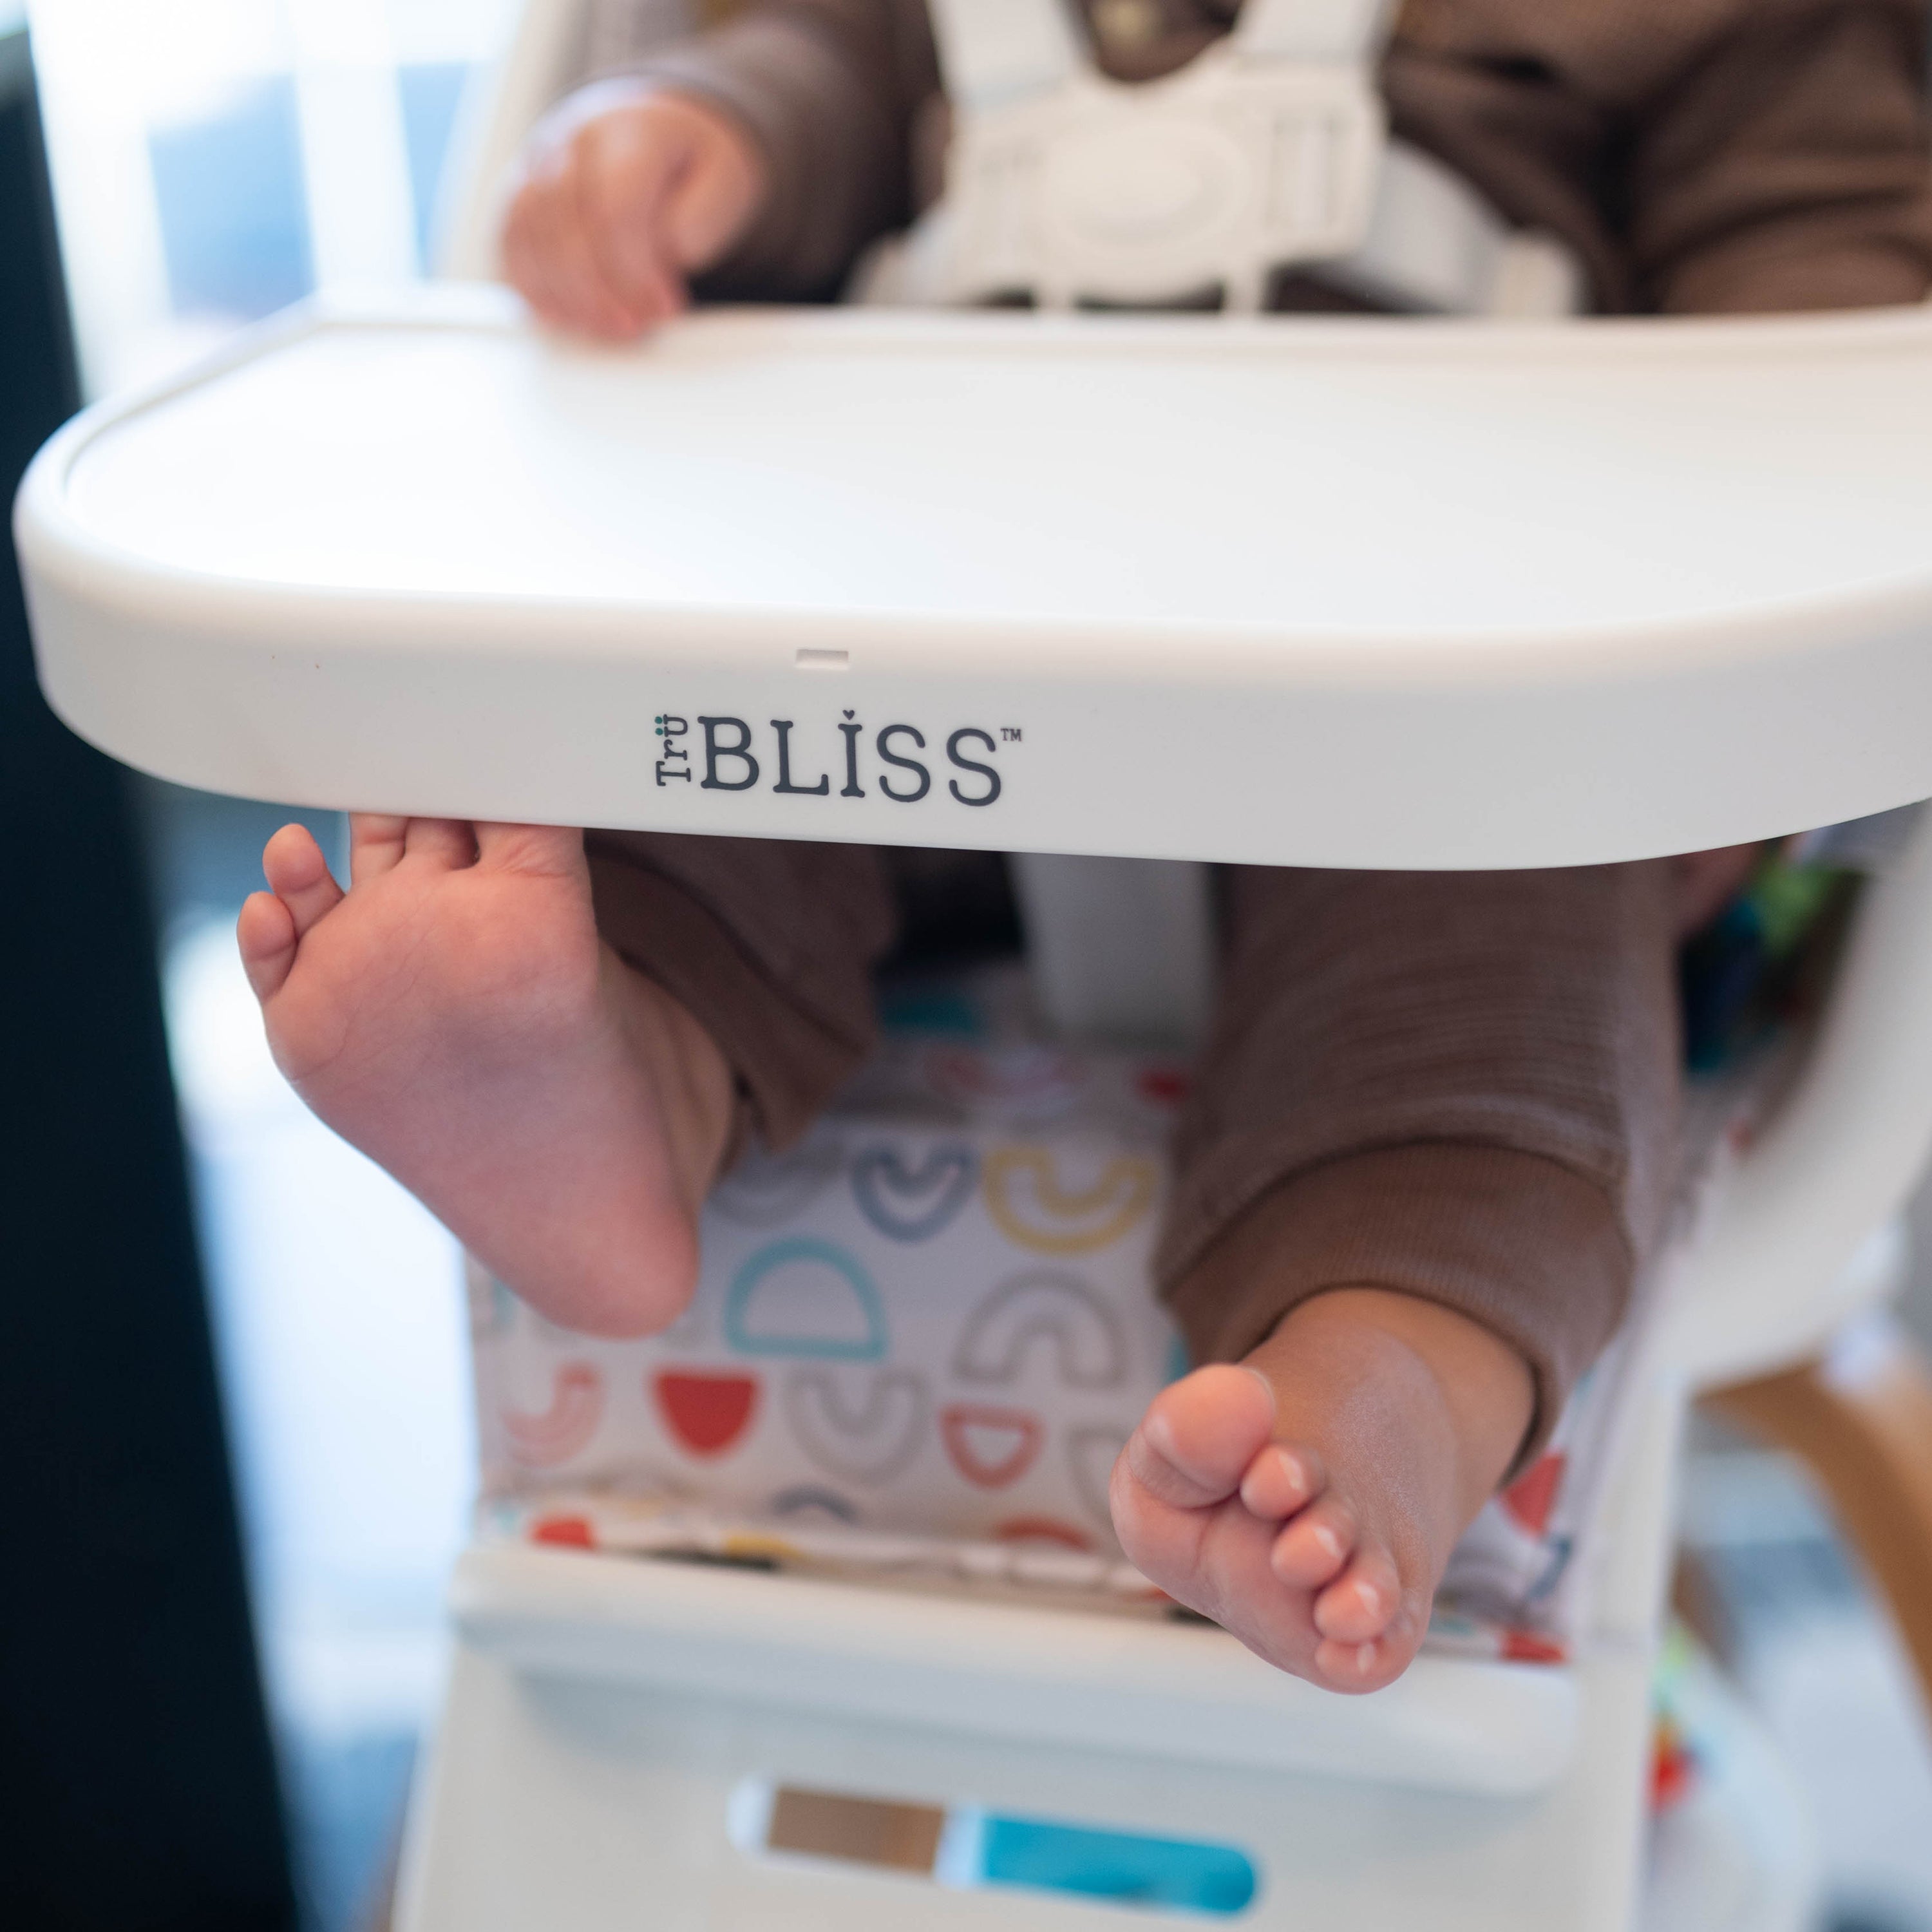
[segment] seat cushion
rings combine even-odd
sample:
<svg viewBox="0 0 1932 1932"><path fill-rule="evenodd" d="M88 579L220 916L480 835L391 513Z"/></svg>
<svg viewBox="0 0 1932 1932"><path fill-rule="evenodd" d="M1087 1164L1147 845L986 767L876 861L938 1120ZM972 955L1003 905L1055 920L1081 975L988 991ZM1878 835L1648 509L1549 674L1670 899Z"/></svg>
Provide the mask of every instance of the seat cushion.
<svg viewBox="0 0 1932 1932"><path fill-rule="evenodd" d="M801 1144L782 1157L752 1157L717 1188L704 1216L703 1274L691 1308L669 1330L639 1341L602 1341L556 1328L478 1272L472 1283L484 1498L500 1527L554 1544L932 1572L954 1579L1149 1595L1114 1540L1106 1495L1112 1462L1154 1393L1187 1366L1178 1334L1153 1293L1149 1264L1168 1178L1167 1143L1187 1075L1178 1062L1156 1057L896 1040ZM1580 1386L1544 1457L1485 1510L1458 1550L1438 1607L1441 1642L1525 1654L1561 1652L1573 1617L1577 1559L1636 1346L1626 1334Z"/></svg>

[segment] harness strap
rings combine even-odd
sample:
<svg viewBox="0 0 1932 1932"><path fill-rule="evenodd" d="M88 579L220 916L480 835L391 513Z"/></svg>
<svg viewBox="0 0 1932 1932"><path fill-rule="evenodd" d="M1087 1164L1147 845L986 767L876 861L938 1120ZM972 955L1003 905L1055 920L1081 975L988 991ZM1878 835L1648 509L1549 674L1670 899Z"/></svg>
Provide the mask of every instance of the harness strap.
<svg viewBox="0 0 1932 1932"><path fill-rule="evenodd" d="M1375 66L1394 26L1395 0L1244 0L1232 37L1244 56Z"/></svg>
<svg viewBox="0 0 1932 1932"><path fill-rule="evenodd" d="M947 92L957 102L985 106L1058 85L1088 64L1083 38L1070 14L1070 0L929 0ZM1246 57L1373 65L1392 28L1395 0L1245 0L1233 34L1235 44Z"/></svg>
<svg viewBox="0 0 1932 1932"><path fill-rule="evenodd" d="M1465 181L1426 156L1373 136L1379 156L1364 156L1348 136L1356 96L1372 89L1400 0L1244 0L1228 46L1239 68L1300 68L1313 86L1342 90L1327 110L1287 98L1288 193L1333 201L1335 168L1374 164L1366 230L1341 254L1319 216L1272 240L1282 262L1319 261L1326 275L1384 304L1425 310L1532 315L1573 313L1584 294L1580 274L1568 251L1546 237L1516 234ZM957 300L1024 286L1048 307L1081 295L1029 252L1036 183L1010 158L952 186L951 212L934 209L905 243L875 259L863 275L873 300ZM1052 124L1053 97L1094 70L1077 0L928 0L946 88L958 110L955 134L976 112L996 119L1009 107ZM1224 280L1230 310L1252 308L1261 298L1260 256L1250 243L1227 264ZM1202 260L1181 247L1178 275L1201 275ZM1173 265L1154 248L1150 260L1162 274Z"/></svg>
<svg viewBox="0 0 1932 1932"><path fill-rule="evenodd" d="M1060 85L1088 66L1086 50L1068 11L1069 0L928 0L946 92L957 107L984 107Z"/></svg>

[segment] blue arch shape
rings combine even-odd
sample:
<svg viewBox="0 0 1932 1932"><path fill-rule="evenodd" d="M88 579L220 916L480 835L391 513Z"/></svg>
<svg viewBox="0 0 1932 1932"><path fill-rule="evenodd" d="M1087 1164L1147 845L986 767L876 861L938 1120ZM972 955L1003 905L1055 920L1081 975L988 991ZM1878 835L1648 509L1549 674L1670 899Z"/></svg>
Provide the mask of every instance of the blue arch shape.
<svg viewBox="0 0 1932 1932"><path fill-rule="evenodd" d="M830 1242L810 1237L794 1237L774 1242L758 1250L742 1264L730 1285L722 1322L726 1342L736 1354L754 1356L778 1356L853 1361L874 1361L884 1359L887 1352L888 1331L881 1297L870 1276L854 1256ZM838 1274L851 1288L866 1321L867 1334L862 1341L807 1336L761 1338L748 1332L744 1319L760 1286L776 1269L796 1262L818 1262Z"/></svg>

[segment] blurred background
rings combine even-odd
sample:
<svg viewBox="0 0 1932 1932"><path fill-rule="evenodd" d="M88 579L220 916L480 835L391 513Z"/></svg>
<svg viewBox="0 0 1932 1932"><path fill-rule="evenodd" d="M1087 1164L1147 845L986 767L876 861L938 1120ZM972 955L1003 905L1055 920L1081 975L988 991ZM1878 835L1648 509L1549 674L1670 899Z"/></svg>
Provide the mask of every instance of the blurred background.
<svg viewBox="0 0 1932 1932"><path fill-rule="evenodd" d="M441 1588L465 1527L472 1460L458 1258L447 1235L376 1169L309 1118L274 1072L234 953L232 927L269 832L298 816L336 852L344 831L334 818L192 793L107 768L34 717L34 757L15 756L16 805L48 813L43 870L83 866L100 894L64 972L112 925L136 973L152 958L161 991L119 1000L156 1018L154 1036L80 1040L54 1024L46 989L19 988L10 1011L43 1016L22 1064L50 1108L100 1078L165 1054L173 1091L154 1085L156 1160L184 1167L193 1203L193 1236L103 1184L100 1240L124 1234L129 1304L159 1298L140 1270L173 1269L176 1328L125 1373L149 1393L177 1350L184 1389L211 1363L220 1424L194 1465L214 1541L183 1571L222 1586L224 1436L261 1696L241 1699L206 1746L220 1764L176 1764L203 1822L220 1787L230 1843L251 1843L254 1862L224 1922L335 1932L374 1922L416 1744L434 1702L442 1660ZM0 45L10 50L8 165L24 181L14 224L36 221L26 14L76 356L63 364L57 327L32 346L47 371L7 455L8 476L74 400L166 374L236 328L314 291L421 275L465 84L511 28L516 0L37 0L30 10L0 0ZM1832 1932L1932 1932L1932 1763L1924 1712L1889 1628L1804 1480L1784 1460L1703 1424L1684 1498L1684 1528L1704 1627L1794 1760L1813 1802L1832 1880ZM118 1918L39 1918L16 1862L0 1876L0 1919L10 1924L217 1924L172 1913L158 1892ZM64 1722L34 1702L46 1636L21 1625L0 1680L22 1727ZM100 1344L82 1329L23 1328L14 1293L0 1334L0 1361ZM70 1460L59 1420L6 1386L30 1454ZM244 1802L252 1724L261 1732L267 1813ZM1922 1264L1906 1318L1932 1341L1932 1268ZM50 1510L99 1491L40 1472ZM8 701L28 718L31 688L10 662ZM1932 1196L1918 1210L1922 1252L1932 1257ZM10 274L40 273L10 234ZM35 1814L1 1804L0 1839ZM210 1594L190 1620L225 1630ZM134 1478L127 1519L150 1520ZM58 1250L74 1252L72 1204Z"/></svg>
<svg viewBox="0 0 1932 1932"><path fill-rule="evenodd" d="M464 1526L472 1460L457 1254L443 1231L372 1166L310 1119L272 1068L236 961L232 927L267 836L293 814L135 782L156 911L169 1047L187 1142L262 1676L283 1785L301 1923L321 1932L356 1924L389 1857L415 1744L440 1678L441 1588ZM167 371L237 327L320 289L391 283L423 273L442 172L465 83L514 23L510 0L56 0L32 9L34 45L82 384L89 396ZM339 824L310 818L326 850L340 846Z"/></svg>

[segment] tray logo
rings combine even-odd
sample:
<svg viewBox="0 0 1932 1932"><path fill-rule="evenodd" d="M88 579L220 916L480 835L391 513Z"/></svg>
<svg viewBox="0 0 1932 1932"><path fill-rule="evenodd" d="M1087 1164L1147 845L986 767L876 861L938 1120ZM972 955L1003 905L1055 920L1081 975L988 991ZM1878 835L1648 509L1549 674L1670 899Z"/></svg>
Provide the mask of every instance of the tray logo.
<svg viewBox="0 0 1932 1932"><path fill-rule="evenodd" d="M910 805L941 796L973 808L992 806L1001 796L1005 782L995 758L1000 746L1023 742L1021 728L966 726L930 736L914 723L892 722L874 728L846 710L827 734L807 730L794 746L795 719L771 718L763 736L748 719L728 714L686 716L666 712L653 720L658 747L654 769L658 788L684 784L694 790L737 793L764 789L779 795L863 800L875 791L896 803Z"/></svg>

